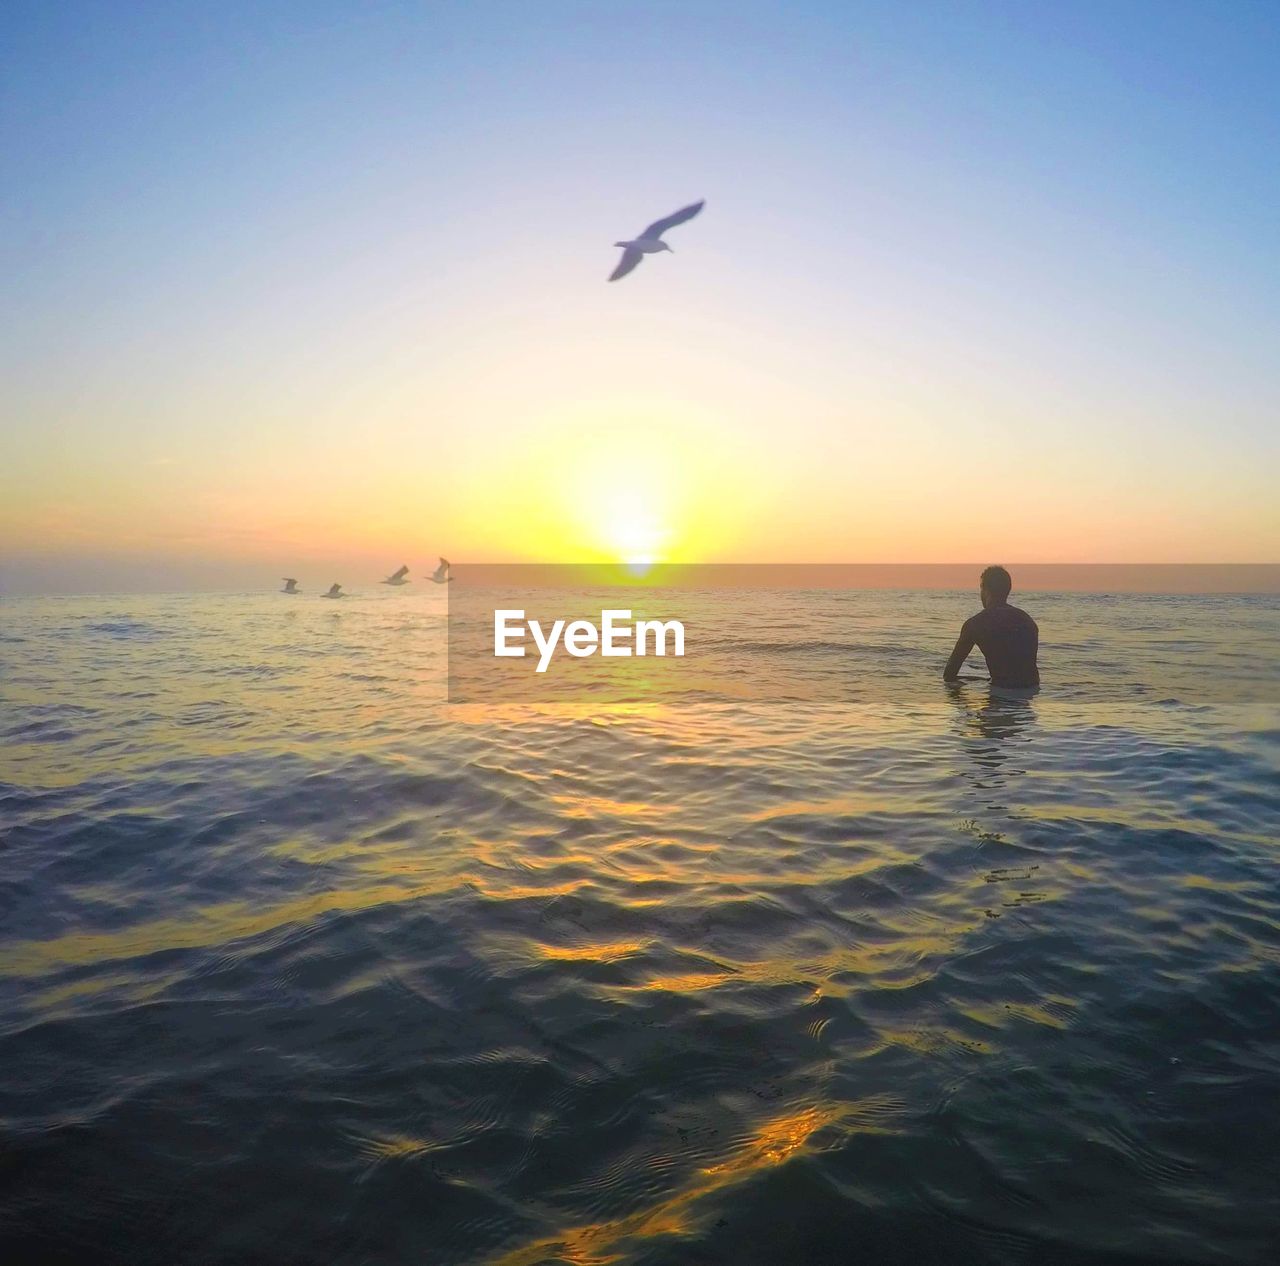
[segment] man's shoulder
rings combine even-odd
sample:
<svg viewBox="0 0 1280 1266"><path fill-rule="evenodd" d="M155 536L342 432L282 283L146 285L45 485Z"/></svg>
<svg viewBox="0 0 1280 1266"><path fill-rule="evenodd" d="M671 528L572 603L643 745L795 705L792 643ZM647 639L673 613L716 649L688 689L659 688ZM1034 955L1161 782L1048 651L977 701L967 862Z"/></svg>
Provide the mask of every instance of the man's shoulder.
<svg viewBox="0 0 1280 1266"><path fill-rule="evenodd" d="M1024 624L1037 627L1033 618L1025 610L1006 604L982 609L966 621L964 627L968 632L973 633L992 627L1008 627L1010 623Z"/></svg>

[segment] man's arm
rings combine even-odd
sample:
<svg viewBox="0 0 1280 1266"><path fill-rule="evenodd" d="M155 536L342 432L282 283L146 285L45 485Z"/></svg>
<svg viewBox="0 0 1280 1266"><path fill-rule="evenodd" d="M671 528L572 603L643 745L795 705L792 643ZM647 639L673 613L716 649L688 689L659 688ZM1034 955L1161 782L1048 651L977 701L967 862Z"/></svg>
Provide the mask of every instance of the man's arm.
<svg viewBox="0 0 1280 1266"><path fill-rule="evenodd" d="M959 673L975 644L975 640L970 628L970 624L967 620L962 628L952 653L944 669L943 675L944 681L954 681L958 679Z"/></svg>

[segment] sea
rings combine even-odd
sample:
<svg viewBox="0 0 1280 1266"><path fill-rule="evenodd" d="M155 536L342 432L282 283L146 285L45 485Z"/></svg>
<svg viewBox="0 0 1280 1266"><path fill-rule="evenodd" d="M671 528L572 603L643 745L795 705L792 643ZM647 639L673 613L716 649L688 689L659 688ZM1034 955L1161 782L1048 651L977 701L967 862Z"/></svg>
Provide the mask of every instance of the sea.
<svg viewBox="0 0 1280 1266"><path fill-rule="evenodd" d="M796 592L724 605L715 651L744 682L806 682L799 694L602 699L450 701L446 588L419 586L322 602L314 593L4 598L0 606L0 1260L9 1266L401 1264L517 1266L1257 1264L1280 1257L1280 596L1015 594L1041 625L1041 692L1011 698L989 688L977 656L960 685L943 686L939 672L975 595L961 592Z"/></svg>

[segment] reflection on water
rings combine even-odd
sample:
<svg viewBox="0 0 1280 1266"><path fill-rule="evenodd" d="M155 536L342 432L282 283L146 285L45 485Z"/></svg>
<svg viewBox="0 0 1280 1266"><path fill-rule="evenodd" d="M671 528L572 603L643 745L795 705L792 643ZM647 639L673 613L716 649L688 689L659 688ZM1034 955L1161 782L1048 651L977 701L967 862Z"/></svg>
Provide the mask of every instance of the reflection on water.
<svg viewBox="0 0 1280 1266"><path fill-rule="evenodd" d="M1162 674L1173 624L1204 670L1274 672L1274 600L1037 602L1048 686L1035 698L1008 698L974 682L854 705L444 705L443 595L353 597L337 612L279 597L7 601L1 653L0 1243L10 1261L608 1263L1263 1261L1280 1216L1268 1155L1280 1120L1280 903L1274 886L1278 712L1171 693ZM939 672L967 596L844 594L770 606L767 642L741 629L743 674L789 658L787 673Z"/></svg>
<svg viewBox="0 0 1280 1266"><path fill-rule="evenodd" d="M1027 740L1024 732L1036 721L1034 700L1039 690L1016 691L983 685L978 687L965 683L945 683L943 689L955 705L960 716L965 749L975 763L995 770L1001 766L1019 742Z"/></svg>

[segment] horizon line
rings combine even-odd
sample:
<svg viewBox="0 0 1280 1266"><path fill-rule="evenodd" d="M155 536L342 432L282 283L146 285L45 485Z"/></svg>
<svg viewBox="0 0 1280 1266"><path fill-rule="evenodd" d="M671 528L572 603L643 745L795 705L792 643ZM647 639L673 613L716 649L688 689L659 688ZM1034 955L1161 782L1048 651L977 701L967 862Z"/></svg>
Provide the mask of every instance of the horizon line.
<svg viewBox="0 0 1280 1266"><path fill-rule="evenodd" d="M1093 563L1081 562L1057 563L1009 562L1002 564L1014 572L1015 593L1118 593L1154 596L1269 596L1280 594L1280 563ZM845 582L826 586L791 583L787 588L825 587L908 592L969 592L976 583L979 570L988 564L972 562L932 563L654 562L648 566L652 571L683 574L705 571L723 577L740 569L750 573L786 573L796 582L807 579ZM93 598L233 594L246 596L275 591L275 574L262 585L240 583L138 587L135 581L122 587L69 589L21 586L7 593L0 592L0 598ZM527 576L541 569L607 571L632 565L620 560L612 562L547 563L543 562L452 562L458 580L469 567L500 570ZM882 579L875 574L891 570L898 573L899 583L847 583L860 577L867 581ZM377 579L355 582L380 595ZM1169 589L1158 586L1176 577L1183 583ZM415 591L434 592L434 587L422 585Z"/></svg>

